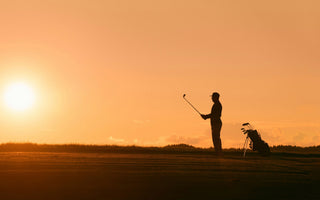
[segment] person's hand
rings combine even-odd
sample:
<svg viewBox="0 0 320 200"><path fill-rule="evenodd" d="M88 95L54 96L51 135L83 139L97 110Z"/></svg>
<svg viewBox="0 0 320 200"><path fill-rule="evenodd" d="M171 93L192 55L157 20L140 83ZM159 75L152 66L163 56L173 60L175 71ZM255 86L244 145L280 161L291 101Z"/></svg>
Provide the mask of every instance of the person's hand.
<svg viewBox="0 0 320 200"><path fill-rule="evenodd" d="M205 121L207 119L206 116L207 115L201 114L201 116Z"/></svg>

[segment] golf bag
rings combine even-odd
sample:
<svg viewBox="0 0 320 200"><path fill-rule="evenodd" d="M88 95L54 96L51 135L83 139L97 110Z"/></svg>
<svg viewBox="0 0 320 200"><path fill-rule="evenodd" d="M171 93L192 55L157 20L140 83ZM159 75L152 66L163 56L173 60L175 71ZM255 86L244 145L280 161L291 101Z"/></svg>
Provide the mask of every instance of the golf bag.
<svg viewBox="0 0 320 200"><path fill-rule="evenodd" d="M253 129L253 127L248 123L244 123L242 126L244 127L241 129L244 134L247 134L243 149L244 149L244 155L243 155L245 158L245 154L247 149L248 142L250 141L249 146L253 151L257 151L263 156L267 156L270 154L270 150L269 146L266 142L261 139L261 135L259 134L257 130Z"/></svg>

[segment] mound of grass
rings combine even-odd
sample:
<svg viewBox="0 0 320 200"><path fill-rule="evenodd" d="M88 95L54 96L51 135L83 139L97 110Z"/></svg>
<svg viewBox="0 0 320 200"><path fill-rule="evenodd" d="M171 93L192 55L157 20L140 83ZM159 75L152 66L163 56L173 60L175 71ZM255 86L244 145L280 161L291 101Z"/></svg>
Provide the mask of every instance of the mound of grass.
<svg viewBox="0 0 320 200"><path fill-rule="evenodd" d="M152 147L130 146L104 145L95 145L73 144L47 144L25 143L5 143L0 145L0 152L59 152L82 153L140 153L203 153L207 152L211 153L214 152L213 148L200 148L185 144L175 144L169 145L162 147Z"/></svg>
<svg viewBox="0 0 320 200"><path fill-rule="evenodd" d="M106 145L95 145L73 144L47 144L25 143L5 143L0 145L0 152L55 152L78 153L206 153L211 154L214 152L214 148L201 148L186 144L173 144L162 147L152 147L130 146ZM287 146L275 146L271 147L271 153L291 153L314 154L320 154L320 146L307 147ZM241 153L243 149L228 148L230 149L224 149L224 153L233 152ZM248 152L252 152L249 149Z"/></svg>
<svg viewBox="0 0 320 200"><path fill-rule="evenodd" d="M284 152L301 153L320 153L320 146L301 147L297 146L285 145L277 145L279 146L274 146L270 149L272 149L272 152Z"/></svg>

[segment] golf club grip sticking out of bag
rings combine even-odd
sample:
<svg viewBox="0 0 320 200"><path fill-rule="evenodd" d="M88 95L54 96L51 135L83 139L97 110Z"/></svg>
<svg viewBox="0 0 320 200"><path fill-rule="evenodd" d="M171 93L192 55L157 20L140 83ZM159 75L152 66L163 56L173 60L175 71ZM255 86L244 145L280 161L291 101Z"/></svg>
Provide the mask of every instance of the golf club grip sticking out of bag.
<svg viewBox="0 0 320 200"><path fill-rule="evenodd" d="M200 116L202 115L189 101L185 98L186 94L183 94L183 97L186 102L197 112Z"/></svg>

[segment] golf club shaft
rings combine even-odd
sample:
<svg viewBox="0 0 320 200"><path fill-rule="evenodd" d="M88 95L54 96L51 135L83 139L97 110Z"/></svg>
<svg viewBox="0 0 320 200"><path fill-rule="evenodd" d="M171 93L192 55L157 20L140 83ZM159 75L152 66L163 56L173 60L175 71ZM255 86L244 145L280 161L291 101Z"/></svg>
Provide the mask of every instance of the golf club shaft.
<svg viewBox="0 0 320 200"><path fill-rule="evenodd" d="M188 104L200 115L202 114L188 101L185 97L184 97L183 97Z"/></svg>

